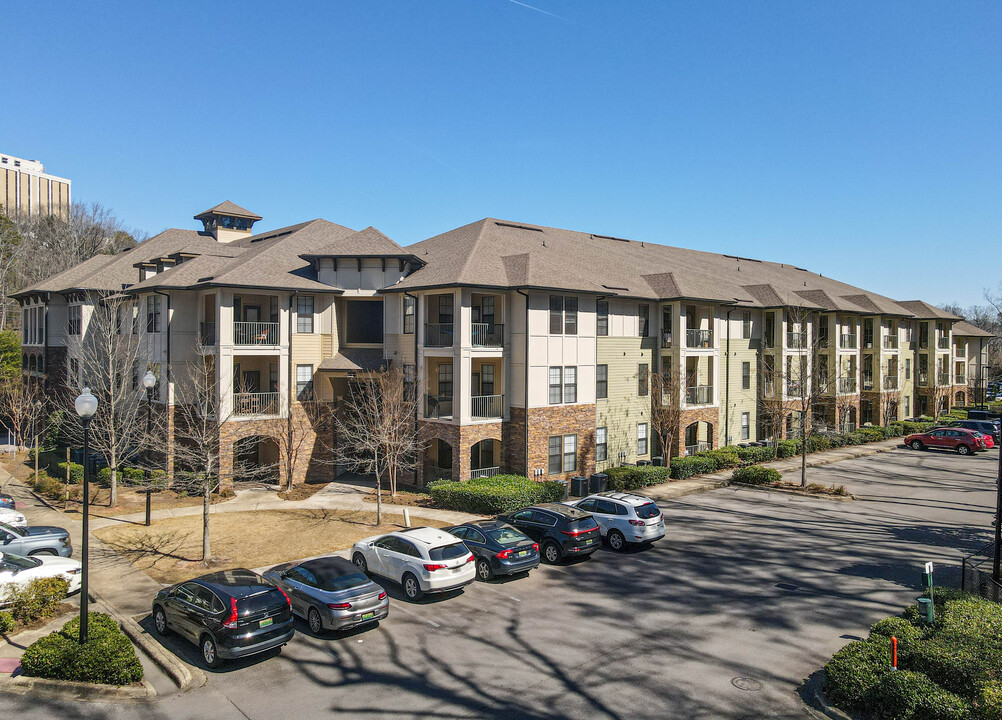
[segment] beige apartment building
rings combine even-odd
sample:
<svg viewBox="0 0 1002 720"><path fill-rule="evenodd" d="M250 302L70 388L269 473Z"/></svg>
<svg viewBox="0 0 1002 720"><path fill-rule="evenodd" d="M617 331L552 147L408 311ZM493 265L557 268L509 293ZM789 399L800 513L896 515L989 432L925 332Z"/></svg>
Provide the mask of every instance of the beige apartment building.
<svg viewBox="0 0 1002 720"><path fill-rule="evenodd" d="M71 180L46 173L41 162L0 154L0 209L9 216L35 217L53 215L65 220L69 217L71 201Z"/></svg>
<svg viewBox="0 0 1002 720"><path fill-rule="evenodd" d="M788 436L799 426L801 387L809 387L814 399L812 426L840 430L940 411L969 400L968 386L983 368L985 333L922 301L897 301L790 265L487 218L403 248L372 227L357 231L320 219L255 234L259 216L228 201L196 215L202 230L171 229L115 256L98 256L19 293L24 315L24 371L54 384L81 385L78 356L92 307L105 295L132 296L136 331L142 334L150 357L135 370L138 379L150 366L168 380L158 386L158 401L169 415L177 401L175 381L200 353L213 356L221 415L220 464L224 484L234 479L234 458L284 468L285 446L323 447L317 435L331 430L301 422L305 400L338 403L358 375L398 366L420 401L413 428L423 445L416 480L461 479L511 472L543 480L585 475L622 463L653 462L714 447ZM333 478L341 469L311 460L309 452L297 460L293 480ZM660 443L652 410L673 403L681 417L667 443ZM282 442L298 432L303 442Z"/></svg>

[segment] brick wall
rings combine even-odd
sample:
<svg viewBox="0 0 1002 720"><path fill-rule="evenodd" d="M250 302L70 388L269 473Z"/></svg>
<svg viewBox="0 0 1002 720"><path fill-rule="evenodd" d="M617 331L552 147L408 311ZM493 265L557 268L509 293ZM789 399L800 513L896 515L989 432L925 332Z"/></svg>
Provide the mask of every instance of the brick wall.
<svg viewBox="0 0 1002 720"><path fill-rule="evenodd" d="M680 414L680 418L677 441L677 446L679 453L684 453L686 428L693 423L704 422L710 424L708 437L712 439L712 447L719 448L719 421L720 413L719 408L711 407L695 409L683 409ZM652 435L649 430L648 435Z"/></svg>
<svg viewBox="0 0 1002 720"><path fill-rule="evenodd" d="M540 480L567 479L575 475L589 475L595 472L595 436L596 408L594 404L581 404L579 405L558 405L540 408L530 408L528 413L529 449L528 476ZM549 455L549 436L573 434L578 435L577 450L577 468L574 472L548 474ZM532 474L537 469L542 469L544 474L538 477Z"/></svg>

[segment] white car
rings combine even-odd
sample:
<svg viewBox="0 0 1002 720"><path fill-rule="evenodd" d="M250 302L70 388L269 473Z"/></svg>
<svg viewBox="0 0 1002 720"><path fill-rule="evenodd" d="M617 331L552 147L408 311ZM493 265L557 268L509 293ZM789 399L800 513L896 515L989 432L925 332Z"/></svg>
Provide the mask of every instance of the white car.
<svg viewBox="0 0 1002 720"><path fill-rule="evenodd" d="M68 594L80 591L82 567L79 561L69 558L54 556L42 556L26 557L0 552L0 607L4 606L7 587L14 585L24 585L35 579L61 577L69 582Z"/></svg>
<svg viewBox="0 0 1002 720"><path fill-rule="evenodd" d="M0 508L0 522L7 524L16 528L27 528L27 522L25 516L20 512L12 509Z"/></svg>
<svg viewBox="0 0 1002 720"><path fill-rule="evenodd" d="M648 498L630 493L609 491L587 496L583 500L567 503L592 514L599 525L601 534L606 539L613 550L623 550L629 543L638 544L654 542L664 537L666 533L663 515L655 502Z"/></svg>
<svg viewBox="0 0 1002 720"><path fill-rule="evenodd" d="M419 527L361 540L353 546L352 561L360 570L387 578L401 584L407 598L412 601L419 600L425 593L441 593L457 589L473 582L475 578L476 565L474 556L464 544L451 534L438 529L427 527Z"/></svg>

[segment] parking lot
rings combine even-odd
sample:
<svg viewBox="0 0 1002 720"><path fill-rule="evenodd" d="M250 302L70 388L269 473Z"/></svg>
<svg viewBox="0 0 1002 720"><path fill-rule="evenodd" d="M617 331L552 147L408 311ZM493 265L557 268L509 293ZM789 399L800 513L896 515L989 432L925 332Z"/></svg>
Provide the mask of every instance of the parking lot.
<svg viewBox="0 0 1002 720"><path fill-rule="evenodd" d="M993 511L997 450L972 458L904 449L809 470L809 482L845 484L860 500L839 502L754 490L720 489L663 504L669 536L651 548L619 554L604 548L589 559L558 567L542 566L527 578L468 586L463 592L411 604L391 585L391 616L376 629L314 638L301 620L295 640L280 652L233 664L210 674L206 687L165 699L148 708L89 704L84 717L245 717L254 720L284 716L374 718L393 717L810 718L797 689L839 647L917 597L921 563L935 561L938 582L958 583L960 556L989 540ZM0 699L0 708L25 717L43 717L53 710L45 704L8 696ZM197 649L171 639L165 643L186 661L197 665Z"/></svg>

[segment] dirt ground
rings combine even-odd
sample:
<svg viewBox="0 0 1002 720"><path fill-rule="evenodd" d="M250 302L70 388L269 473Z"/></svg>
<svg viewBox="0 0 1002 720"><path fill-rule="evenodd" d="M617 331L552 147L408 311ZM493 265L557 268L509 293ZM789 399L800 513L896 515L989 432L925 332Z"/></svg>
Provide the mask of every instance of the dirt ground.
<svg viewBox="0 0 1002 720"><path fill-rule="evenodd" d="M403 527L403 516L384 514L382 526L375 527L375 513L344 510L317 509L313 510L266 510L247 512L215 513L211 515L210 534L212 554L215 559L210 569L255 568L322 554L349 547L362 538L394 531ZM155 521L150 528L128 524L103 528L93 533L160 583L173 583L201 575L209 570L201 564L202 518L201 514ZM421 522L438 528L446 524L422 518Z"/></svg>
<svg viewBox="0 0 1002 720"><path fill-rule="evenodd" d="M299 501L308 499L321 490L327 487L328 483L302 483L293 486L292 491L280 491L277 496L284 500Z"/></svg>
<svg viewBox="0 0 1002 720"><path fill-rule="evenodd" d="M390 503L398 505L402 505L422 507L437 507L432 500L431 496L427 493L403 490L398 489L397 495L391 497L389 493L385 491L381 494L383 503ZM364 502L376 503L376 495L374 490L363 498Z"/></svg>

